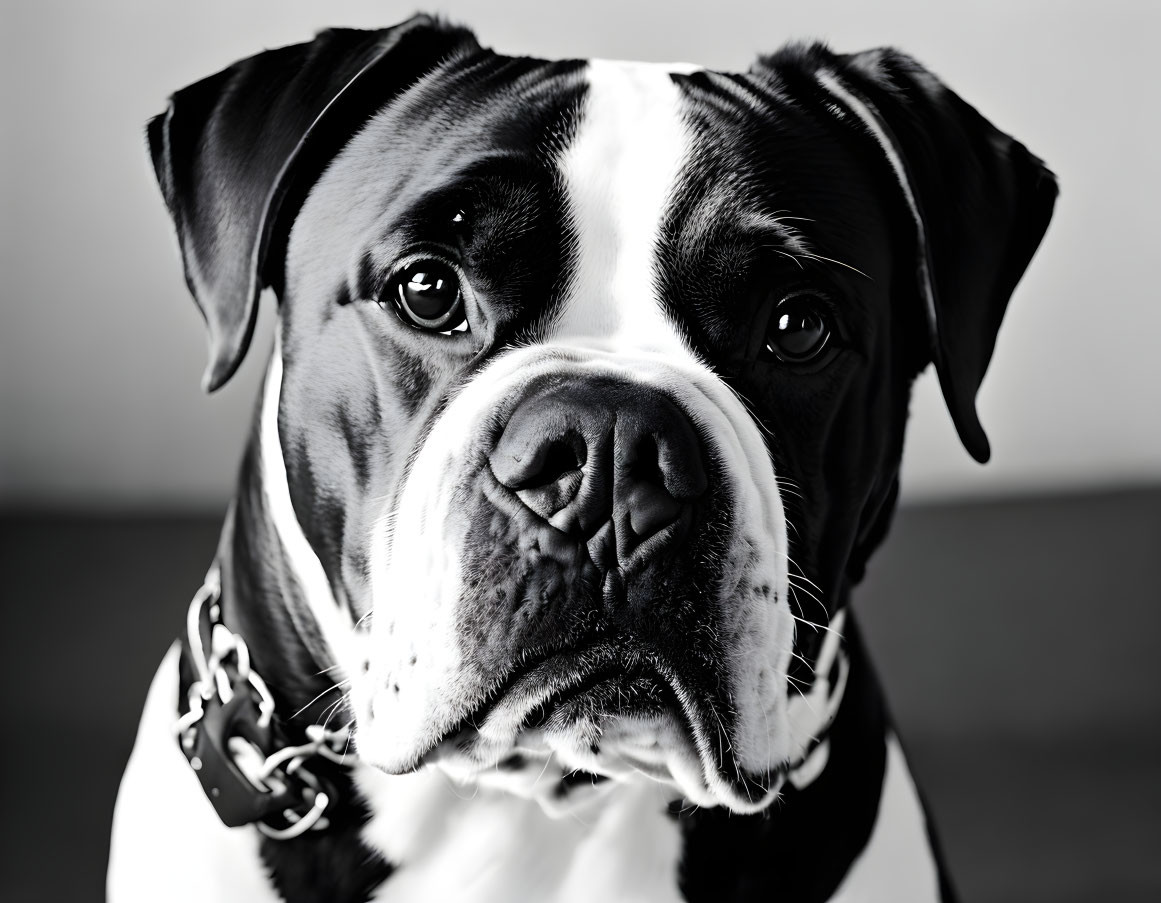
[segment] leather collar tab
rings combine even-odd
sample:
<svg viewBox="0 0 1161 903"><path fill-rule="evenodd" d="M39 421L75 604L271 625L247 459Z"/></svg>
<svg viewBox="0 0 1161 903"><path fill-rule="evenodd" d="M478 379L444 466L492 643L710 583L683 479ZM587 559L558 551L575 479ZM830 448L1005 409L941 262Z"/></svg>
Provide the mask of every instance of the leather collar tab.
<svg viewBox="0 0 1161 903"><path fill-rule="evenodd" d="M259 674L251 666L248 647L240 636L231 632L221 621L220 578L215 566L190 604L182 650L177 732L180 746L223 824L233 827L252 824L269 837L286 840L311 830L326 830L330 815L349 798L351 757L346 756L347 732L330 731L317 724L299 728L277 718L273 698Z"/></svg>

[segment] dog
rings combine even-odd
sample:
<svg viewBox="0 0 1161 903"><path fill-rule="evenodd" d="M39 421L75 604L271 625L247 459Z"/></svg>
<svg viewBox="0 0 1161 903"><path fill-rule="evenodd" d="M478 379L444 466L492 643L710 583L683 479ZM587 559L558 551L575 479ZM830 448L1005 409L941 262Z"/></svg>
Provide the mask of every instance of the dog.
<svg viewBox="0 0 1161 903"><path fill-rule="evenodd" d="M226 383L248 350L260 291L271 287L280 305L275 349L214 564L152 686L115 811L108 885L110 900L353 900L949 901L954 892L850 610L850 594L894 512L911 381L931 362L964 447L982 463L990 453L974 404L1007 302L1046 231L1058 190L1046 166L907 56L888 48L842 56L821 45L789 45L738 75L679 65L502 57L464 28L422 15L389 29L326 31L309 43L263 52L180 91L147 129L152 161L179 240L188 285L209 327L208 391Z"/></svg>

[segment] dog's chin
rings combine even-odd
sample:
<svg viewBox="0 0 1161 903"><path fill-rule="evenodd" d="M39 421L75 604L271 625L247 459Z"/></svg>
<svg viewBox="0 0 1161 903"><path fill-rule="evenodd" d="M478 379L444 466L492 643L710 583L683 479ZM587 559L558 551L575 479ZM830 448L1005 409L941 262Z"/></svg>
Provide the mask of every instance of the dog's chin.
<svg viewBox="0 0 1161 903"><path fill-rule="evenodd" d="M425 758L425 766L438 768L463 785L503 790L535 801L552 817L572 813L627 784L649 784L658 786L660 799L682 806L723 806L737 812L754 812L774 800L780 781L775 775L770 793L757 790L769 787L771 776L745 782L707 781L705 768L694 745L674 718L666 715L646 716L606 716L598 722L585 719L565 729L524 729L505 749L492 748L485 753L477 746L467 753L456 738L444 742ZM599 745L591 739L600 735Z"/></svg>
<svg viewBox="0 0 1161 903"><path fill-rule="evenodd" d="M717 804L701 779L696 754L689 743L676 736L678 732L671 717L660 715L584 717L570 724L521 730L510 744L481 745L462 735L444 741L424 759L426 766L440 769L461 784L504 791L536 801L549 815L573 813L625 784L653 784L665 800L689 800L700 806Z"/></svg>
<svg viewBox="0 0 1161 903"><path fill-rule="evenodd" d="M733 758L732 745L708 701L702 700L672 673L641 655L627 668L623 654L600 646L552 657L511 680L439 737L419 759L416 768L438 768L465 785L502 789L538 802L548 814L569 813L623 784L649 782L669 788L669 801L690 806L721 806L743 814L762 810L777 798L783 771L775 766L758 775L745 772Z"/></svg>

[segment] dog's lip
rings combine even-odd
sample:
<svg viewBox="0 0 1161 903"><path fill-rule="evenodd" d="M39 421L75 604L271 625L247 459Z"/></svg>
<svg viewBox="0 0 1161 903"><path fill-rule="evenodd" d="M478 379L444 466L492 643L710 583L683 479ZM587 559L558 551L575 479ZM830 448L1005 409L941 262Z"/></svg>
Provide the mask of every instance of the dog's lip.
<svg viewBox="0 0 1161 903"><path fill-rule="evenodd" d="M624 662L625 652L612 641L602 640L579 646L523 655L522 662L497 679L473 708L438 737L421 757L421 761L443 743L473 731L482 737L498 736L506 725L514 727L513 736L538 708L564 698L569 694L580 690L599 675L611 676L613 663Z"/></svg>
<svg viewBox="0 0 1161 903"><path fill-rule="evenodd" d="M431 744L420 758L420 766L438 757L438 750L452 746L458 754L477 758L480 767L492 766L491 751L508 750L538 712L554 708L580 694L622 676L654 678L661 687L672 718L699 763L702 780L710 794L736 811L759 811L776 796L786 769L778 766L759 775L746 774L734 760L732 746L721 717L708 693L693 689L661 652L611 639L603 639L580 646L556 650L537 656L527 655L526 662L497 681L481 702ZM490 752L480 755L481 746Z"/></svg>

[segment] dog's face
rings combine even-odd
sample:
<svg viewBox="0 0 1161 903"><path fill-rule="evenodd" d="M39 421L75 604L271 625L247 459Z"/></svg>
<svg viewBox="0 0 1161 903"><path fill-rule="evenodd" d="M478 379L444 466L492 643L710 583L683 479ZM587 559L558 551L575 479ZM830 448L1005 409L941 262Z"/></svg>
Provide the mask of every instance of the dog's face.
<svg viewBox="0 0 1161 903"><path fill-rule="evenodd" d="M764 795L738 782L794 761L810 737L795 735L789 716L788 680L797 613L825 626L812 583L836 587L842 562L800 562L788 539L786 508L795 497L828 498L827 487L843 486L836 512L795 526L831 532L810 548L850 548L855 514L899 444L909 372L891 364L907 318L892 316L893 248L873 170L842 144L831 115L804 116L794 129L769 129L778 102L731 103L727 79L705 73L677 77L661 66L608 64L535 67L515 84L501 59L449 68L376 116L335 159L304 204L290 237L283 332L283 408L282 437L298 508L318 516L316 548L336 522L345 524L339 566L356 612L371 614L370 679L355 690L359 753L393 770L411 767L445 738L440 757L487 767L543 743L568 767L599 773L632 768L676 776L691 799L741 806ZM797 141L817 149L817 156L794 153ZM526 765L540 772L544 762L525 751ZM326 460L328 483L313 476Z"/></svg>
<svg viewBox="0 0 1161 903"><path fill-rule="evenodd" d="M617 777L639 773L674 782L689 801L750 811L763 807L824 725L843 675L832 636L845 588L882 534L892 508L911 378L934 354L958 425L976 454L987 455L971 405L1007 297L1046 225L1052 185L1037 161L967 108L901 57L855 63L817 48L784 52L740 76L645 64L520 61L479 49L465 32L415 20L377 39L369 78L392 61L411 72L336 131L345 133L306 176L294 171L327 123L324 115L269 179L249 256L277 247L281 340L267 401L277 426L262 452L280 456L297 524L326 576L327 603L343 612L323 633L347 676L360 756L392 773L431 763L477 778L556 769ZM890 94L873 76L931 94L920 131L956 126L996 157L982 166L990 197L945 213L963 220L1003 210L1010 238L997 259L985 259L963 223L929 225L938 198L900 138L922 115L891 123ZM251 313L220 313L192 234L196 215L176 213L193 289L217 328L213 381L221 382L238 363ZM940 320L988 322L950 340L937 331ZM167 198L180 209L181 180L169 174ZM171 154L181 97L175 99L165 153ZM993 276L962 276L970 266L993 267ZM955 282L939 293L937 265Z"/></svg>

